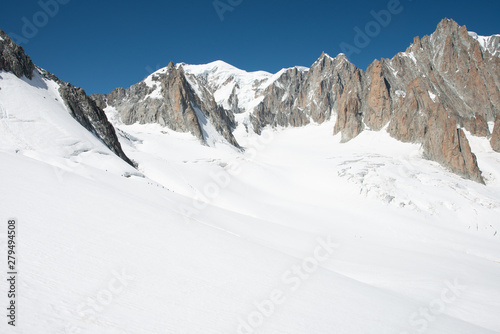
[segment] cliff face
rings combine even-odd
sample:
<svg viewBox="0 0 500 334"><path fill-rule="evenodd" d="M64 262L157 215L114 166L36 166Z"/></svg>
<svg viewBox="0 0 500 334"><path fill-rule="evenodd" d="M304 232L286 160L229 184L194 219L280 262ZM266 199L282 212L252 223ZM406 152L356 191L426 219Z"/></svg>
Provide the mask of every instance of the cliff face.
<svg viewBox="0 0 500 334"><path fill-rule="evenodd" d="M33 75L33 71L35 70L35 66L28 55L25 54L23 48L16 44L0 29L0 69L5 71L14 73L18 77L20 78L24 76L31 80Z"/></svg>
<svg viewBox="0 0 500 334"><path fill-rule="evenodd" d="M476 158L472 152L462 128L478 136L490 136L487 121L493 121L500 110L500 74L498 70L500 59L481 47L478 41L462 26L451 20L443 20L438 26L436 32L421 39L415 38L414 43L403 53L396 55L392 60L382 60L386 80L393 89L400 92L400 96L393 96L393 115L388 128L389 133L398 140L424 143L424 152L427 157L439 162L456 173L479 182L483 182Z"/></svg>
<svg viewBox="0 0 500 334"><path fill-rule="evenodd" d="M476 136L490 136L488 122L494 121L500 113L500 36L480 38L452 20L444 19L434 33L421 39L417 37L408 49L391 59L376 60L363 72L348 62L343 55L333 58L324 55L307 71L288 70L267 89L265 99L255 110L252 117L254 128L258 131L267 125L300 126L313 121L321 123L336 114L334 134L341 133L342 141L350 141L365 129L378 131L386 127L388 132L398 140L423 144L425 156L440 163L455 173L479 182L483 182L475 157L469 146L463 128ZM493 148L498 150L500 126L496 126L491 141Z"/></svg>
<svg viewBox="0 0 500 334"><path fill-rule="evenodd" d="M186 75L182 67L177 67L171 62L169 66L153 74L143 81L127 89L119 88L105 96L93 96L103 107L108 106L116 108L125 124L141 123L157 123L179 132L189 132L204 142L208 141L207 134L203 127L209 122L222 137L234 146L239 147L232 133L236 125L233 114L224 109L216 103L212 94L193 76Z"/></svg>
<svg viewBox="0 0 500 334"><path fill-rule="evenodd" d="M312 121L320 123L331 118L332 113L336 112L342 95L347 84L360 71L350 63L344 55L339 55L335 59L323 53L320 58L308 69L300 69L296 67L285 71L264 91L264 99L255 109L251 118L253 127L258 134L267 125L276 126L302 126L308 124Z"/></svg>
<svg viewBox="0 0 500 334"><path fill-rule="evenodd" d="M421 143L426 157L440 163L455 173L478 182L484 182L475 156L471 150L464 130L476 136L491 137L491 147L500 153L500 35L485 37L472 33L452 20L444 19L432 35L415 39L405 52L398 53L391 59L376 60L364 72L351 64L342 53L334 58L324 54L309 68L297 67L285 69L274 75L264 72L245 72L220 61L204 65L173 64L152 74L143 81L126 89L119 88L107 95L95 95L90 99L82 90L62 82L50 73L40 70L43 75L59 82L61 95L74 118L103 141L110 149L129 163L103 111L106 107L115 107L124 123L156 123L177 131L191 133L209 146L221 141L239 147L233 133L239 120L248 129L260 134L264 127L304 126L312 122L320 123L336 118L333 134L340 133L343 143L352 140L364 130L387 131L392 137L405 142ZM21 48L13 43L4 33L0 31L0 69L13 72L19 77L31 78L33 72L38 70ZM491 134L488 122L496 122Z"/></svg>
<svg viewBox="0 0 500 334"><path fill-rule="evenodd" d="M63 82L54 75L35 66L30 57L25 54L23 48L14 43L4 32L0 30L0 70L11 72L20 78L25 77L31 81L34 71L38 71L42 76L59 84L59 92L66 105L68 111L73 117L77 121L86 129L98 138L113 152L132 166L133 162L126 156L121 147L114 128L108 120L103 110L97 106L95 102L89 97L85 93L83 89L75 87L68 83Z"/></svg>
<svg viewBox="0 0 500 334"><path fill-rule="evenodd" d="M494 128L491 140L491 143L492 147L495 151L500 153L500 115L499 113L496 117L495 123L494 124Z"/></svg>

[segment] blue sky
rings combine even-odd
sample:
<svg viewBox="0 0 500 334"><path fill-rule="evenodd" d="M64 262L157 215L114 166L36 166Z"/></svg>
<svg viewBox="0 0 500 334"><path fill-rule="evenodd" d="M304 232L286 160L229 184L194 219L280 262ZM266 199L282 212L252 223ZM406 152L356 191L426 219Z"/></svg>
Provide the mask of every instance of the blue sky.
<svg viewBox="0 0 500 334"><path fill-rule="evenodd" d="M117 87L127 87L141 80L151 72L167 65L169 61L199 64L222 60L247 71L264 70L275 73L282 68L297 65L310 66L324 51L333 56L343 51L341 46L355 46L356 27L364 31L367 24L374 30L368 42L348 57L353 63L364 69L376 58L389 58L398 52L406 49L414 37L432 33L440 20L446 17L451 18L482 35L500 34L500 0L456 1L417 0L345 1L312 0L308 1L218 0L216 9L213 0L154 1L148 0L130 2L113 0L100 1L90 0L4 1L0 15L0 29L15 35L35 63L53 73L63 80L83 88L89 93L107 93ZM390 24L377 25L371 12L379 12L391 8Z"/></svg>

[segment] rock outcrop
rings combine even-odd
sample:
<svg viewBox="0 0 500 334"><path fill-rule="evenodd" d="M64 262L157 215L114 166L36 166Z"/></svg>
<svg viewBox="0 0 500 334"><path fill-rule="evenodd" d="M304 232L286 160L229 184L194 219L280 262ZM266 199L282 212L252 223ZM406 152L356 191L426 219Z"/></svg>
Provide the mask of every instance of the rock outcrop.
<svg viewBox="0 0 500 334"><path fill-rule="evenodd" d="M363 94L363 89L362 74L360 70L356 69L355 74L345 87L346 93L341 94L338 105L337 120L333 132L334 136L341 131L342 142L346 142L352 139L358 135L363 131L364 127L362 116Z"/></svg>
<svg viewBox="0 0 500 334"><path fill-rule="evenodd" d="M493 132L492 137L490 142L491 142L492 147L495 151L500 153L500 114L496 116L496 120L495 120Z"/></svg>
<svg viewBox="0 0 500 334"><path fill-rule="evenodd" d="M383 60L387 75L387 80L393 88L405 93L405 97L397 101L393 99L394 115L388 129L391 135L400 140L424 143L424 152L427 157L439 162L458 174L479 182L483 182L475 157L471 150L464 132L460 128L464 128L474 135L489 136L488 122L493 120L500 109L500 74L498 70L499 58L493 56L486 50L482 49L478 42L469 34L464 26L460 27L455 21L445 19L439 24L435 33L422 39L416 38L406 52L398 54L391 60Z"/></svg>
<svg viewBox="0 0 500 334"><path fill-rule="evenodd" d="M368 95L366 99L366 106L364 122L370 129L378 131L382 129L390 121L392 114L391 86L384 75L383 68L379 61L375 61L367 70L367 80L369 83L369 87Z"/></svg>
<svg viewBox="0 0 500 334"><path fill-rule="evenodd" d="M336 118L333 134L340 134L343 142L352 140L364 130L376 131L385 130L393 137L402 141L422 144L424 155L464 177L484 183L475 157L470 147L466 134L491 138L492 149L500 152L500 35L482 37L447 19L440 22L432 35L414 39L405 52L400 52L391 59L376 60L364 71L357 68L342 53L333 58L324 53L310 68L298 67L283 70L274 75L264 72L245 72L220 61L204 65L173 64L152 74L143 81L126 89L119 88L107 95L92 95L93 101L88 100L82 91L61 85L61 92L74 116L83 125L100 137L119 155L120 151L106 125L95 125L102 117L102 108L111 107L116 109L124 123L157 123L176 131L189 132L207 144L223 141L239 147L232 133L237 125L236 118L249 130L259 133L267 126L276 127L303 126L313 122L320 123ZM18 46L5 48L2 42L0 68L29 77L34 66ZM490 133L488 122L495 122L494 132Z"/></svg>
<svg viewBox="0 0 500 334"><path fill-rule="evenodd" d="M288 126L303 126L310 122L304 109L300 105L301 101L296 98L303 94L302 87L303 87L306 74L297 68L292 68L284 72L281 77L266 89L264 100L258 105L253 114L252 120L252 124L257 133L260 133L263 124L270 125L274 127L279 126L287 127Z"/></svg>
<svg viewBox="0 0 500 334"><path fill-rule="evenodd" d="M97 137L101 139L108 148L130 165L134 166L134 164L124 153L118 140L114 127L107 120L107 118L103 110L97 106L95 102L87 95L83 89L75 87L68 83L59 82L61 86L59 91L67 106L71 114L80 124Z"/></svg>
<svg viewBox="0 0 500 334"><path fill-rule="evenodd" d="M346 59L345 55L341 54L334 58L324 53L309 69L299 68L284 69L278 79L268 86L264 93L264 99L255 109L251 117L253 128L258 133L266 126L302 126L308 124L312 121L320 123L330 119L332 114L337 111L340 99L346 87L353 77L359 76L359 70Z"/></svg>
<svg viewBox="0 0 500 334"><path fill-rule="evenodd" d="M350 63L342 54L334 59L324 54L307 70L288 69L266 89L264 99L255 109L251 117L254 130L258 132L265 126L302 126L312 121L321 123L336 114L336 122L333 133L340 133L343 142L353 139L365 129L378 131L386 127L388 132L399 141L423 143L425 156L440 163L456 173L479 182L483 182L475 157L471 151L462 128L477 136L490 136L488 123L494 120L500 109L500 36L484 37L480 38L452 20L446 19L439 23L435 32L430 36L416 37L409 48L390 59L376 60L363 72ZM493 135L491 143L498 150L498 135Z"/></svg>
<svg viewBox="0 0 500 334"><path fill-rule="evenodd" d="M20 78L24 76L31 80L35 66L28 55L25 54L24 49L20 46L16 44L0 29L0 69L5 71L14 73L18 77Z"/></svg>
<svg viewBox="0 0 500 334"><path fill-rule="evenodd" d="M139 124L156 123L179 132L189 132L204 142L208 141L207 134L203 127L209 122L223 138L236 147L240 147L232 133L236 125L233 114L224 109L216 103L211 93L193 76L188 77L181 66L177 67L171 62L169 66L151 75L145 80L126 89L119 88L105 96L92 96L102 106L110 106L116 108L125 124L141 123Z"/></svg>
<svg viewBox="0 0 500 334"><path fill-rule="evenodd" d="M34 71L38 71L42 76L59 84L59 92L66 105L69 112L75 120L79 122L82 126L98 138L114 153L130 165L134 166L133 162L126 156L121 147L114 128L108 120L103 110L97 106L95 102L85 93L83 89L75 87L68 83L63 82L54 75L40 68L36 67L29 57L24 52L23 48L14 43L4 32L0 30L0 70L8 71L13 73L20 78L24 76L31 81Z"/></svg>
<svg viewBox="0 0 500 334"><path fill-rule="evenodd" d="M457 174L469 179L482 183L484 183L481 173L477 165L477 161L476 157L472 152L467 139L463 130L457 127L456 120L450 117L446 110L439 106L436 111L431 111L427 125L427 131L424 137L424 153L426 157L448 167Z"/></svg>

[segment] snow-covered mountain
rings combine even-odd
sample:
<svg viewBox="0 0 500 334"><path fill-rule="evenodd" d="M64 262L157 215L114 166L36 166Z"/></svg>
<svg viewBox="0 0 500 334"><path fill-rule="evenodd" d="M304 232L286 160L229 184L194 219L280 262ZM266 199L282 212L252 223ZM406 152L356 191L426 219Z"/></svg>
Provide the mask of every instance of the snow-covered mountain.
<svg viewBox="0 0 500 334"><path fill-rule="evenodd" d="M157 123L177 131L189 132L207 144L226 143L239 147L232 133L235 126L234 115L216 103L212 94L196 78L192 77L190 82L182 68L178 68L171 62L169 66L154 73L141 82L126 89L120 88L105 96L101 95L93 96L97 104L104 109L108 107L119 112L120 120L127 124L140 123Z"/></svg>
<svg viewBox="0 0 500 334"><path fill-rule="evenodd" d="M500 56L500 34L498 34L490 36L481 36L474 32L469 32L469 35L479 42L479 43L481 47L484 51L488 51L491 55L496 56Z"/></svg>
<svg viewBox="0 0 500 334"><path fill-rule="evenodd" d="M90 152L98 152L102 157L116 155L130 165L134 165L122 150L114 129L102 110L95 105L94 101L87 96L84 91L60 80L55 76L34 65L29 56L25 55L24 50L13 42L4 32L0 30L0 69L1 73L0 108L2 132L0 134L3 148L21 154L26 154L33 157L47 154L63 165L87 155ZM59 160L63 156L67 161Z"/></svg>
<svg viewBox="0 0 500 334"><path fill-rule="evenodd" d="M0 220L18 219L18 318L16 328L0 322L0 333L74 334L229 333L301 334L363 333L500 334L500 244L500 154L493 149L500 120L493 97L495 84L489 81L484 119L491 138L485 134L480 117L457 128L468 112L478 112L465 95L462 101L448 101L449 73L463 84L453 66L471 55L462 32L457 40L454 25L445 26L454 37L445 38L442 50L426 49L426 37L395 58L374 63L366 72L356 68L342 54L334 58L324 54L309 68L287 68L274 75L261 72L246 73L221 62L204 65L170 64L134 86L90 99L82 91L35 66L22 50L0 32ZM459 149L449 151L456 161L473 153L485 184L465 179L427 157L435 141L458 143ZM417 137L418 128L401 116L404 107L410 119L430 116L426 125L444 136L430 136L430 142L398 138L394 132ZM424 71L429 50L449 56L446 45L461 46L459 61L440 62L443 71ZM495 61L470 41L478 78L485 78L483 70ZM0 230L0 254L7 254L7 228ZM462 104L472 108L457 117L451 107ZM7 279L0 279L0 291L9 290ZM420 79L412 79L409 70L421 73ZM441 132L428 126L441 126Z"/></svg>
<svg viewBox="0 0 500 334"><path fill-rule="evenodd" d="M455 173L469 179L484 183L476 157L470 146L464 130L476 135L490 138L493 149L500 152L500 126L490 128L488 124L500 123L500 75L499 40L497 35L486 38L467 32L466 26L459 26L454 20L444 19L434 33L421 39L417 37L407 50L390 59L375 60L365 72L357 68L342 53L334 58L324 53L310 68L298 67L284 69L273 75L265 72L247 73L221 61L203 65L172 64L154 73L143 81L127 89L119 88L107 96L95 96L101 107L116 110L125 124L140 123L158 123L174 130L190 132L208 144L227 142L239 148L238 137L247 132L259 133L266 127L296 127L314 123L320 124L333 118L337 120L331 132L342 134L342 141L346 142L358 136L364 129L388 131L394 138L402 141L422 144L427 158L438 162Z"/></svg>
<svg viewBox="0 0 500 334"><path fill-rule="evenodd" d="M217 103L235 114L243 113L247 111L252 111L263 97L263 90L273 81L273 75L267 72L262 71L254 72L247 72L239 69L222 61L217 61L204 65L190 65L182 63L178 64L177 67L182 67L189 77L193 76L212 93ZM193 84L197 81L193 80Z"/></svg>

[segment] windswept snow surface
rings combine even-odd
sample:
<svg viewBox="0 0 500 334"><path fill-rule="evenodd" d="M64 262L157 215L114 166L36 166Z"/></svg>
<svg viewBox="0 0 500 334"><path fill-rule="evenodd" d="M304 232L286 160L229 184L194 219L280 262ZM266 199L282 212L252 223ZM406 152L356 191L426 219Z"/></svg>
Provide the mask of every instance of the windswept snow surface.
<svg viewBox="0 0 500 334"><path fill-rule="evenodd" d="M398 143L386 133L366 131L349 143L340 144L340 136L331 136L332 123L275 131L267 128L260 137L250 133L237 138L246 151L224 150L201 145L192 135L177 133L157 125L116 125L125 153L139 163L139 172L131 173L127 164L111 154L69 116L57 95L57 89L48 82L20 80L2 71L0 98L2 109L0 140L0 186L1 219L18 218L18 251L19 267L17 327L8 326L5 317L0 326L0 333L180 334L279 333L293 334L370 333L488 334L500 332L500 238L500 159L484 139L468 135L487 183L487 187L458 177L437 164L423 159L420 145ZM74 159L71 141L86 148L81 162ZM0 230L0 253L6 255L6 228ZM7 291L7 280L0 279L0 291ZM1 298L5 311L7 298Z"/></svg>
<svg viewBox="0 0 500 334"><path fill-rule="evenodd" d="M103 168L109 164L112 168L117 157L102 142L79 124L69 113L58 91L59 85L53 81L45 79L35 71L33 81L26 78L20 79L10 72L0 71L0 150L12 152L49 163L54 166L57 172L79 168L83 165L95 168ZM121 167L113 171L120 173L137 173L132 167L128 168Z"/></svg>

